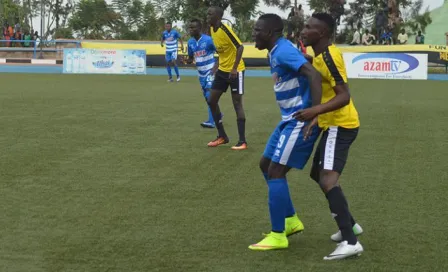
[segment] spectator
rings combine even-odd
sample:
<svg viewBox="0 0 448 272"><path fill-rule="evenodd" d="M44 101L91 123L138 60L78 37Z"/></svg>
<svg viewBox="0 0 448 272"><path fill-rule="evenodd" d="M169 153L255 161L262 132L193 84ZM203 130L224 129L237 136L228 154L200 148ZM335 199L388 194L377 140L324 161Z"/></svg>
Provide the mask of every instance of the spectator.
<svg viewBox="0 0 448 272"><path fill-rule="evenodd" d="M402 29L400 34L398 35L397 39L399 44L404 45L402 44L407 44L408 40L408 36L405 31L405 29Z"/></svg>
<svg viewBox="0 0 448 272"><path fill-rule="evenodd" d="M366 29L365 32L365 34L363 34L362 39L362 44L367 46L372 45L373 41L375 41L376 37L368 32L370 31Z"/></svg>
<svg viewBox="0 0 448 272"><path fill-rule="evenodd" d="M392 43L392 39L393 35L391 31L392 30L386 29L383 32L383 33L380 38L381 43L386 45L391 45Z"/></svg>
<svg viewBox="0 0 448 272"><path fill-rule="evenodd" d="M353 39L351 43L349 44L352 45L360 45L361 43L361 37L360 33L358 29L356 29L354 34L353 35Z"/></svg>
<svg viewBox="0 0 448 272"><path fill-rule="evenodd" d="M302 5L299 5L297 15L298 16L302 17L303 20L304 18L304 12L302 8Z"/></svg>
<svg viewBox="0 0 448 272"><path fill-rule="evenodd" d="M30 43L31 45L30 41L32 40L32 37L29 31L27 30L26 29L24 36L23 35L23 40L25 40L24 45L24 47L30 47Z"/></svg>
<svg viewBox="0 0 448 272"><path fill-rule="evenodd" d="M418 44L424 44L425 40L425 38L421 31L418 31L418 35L415 38L415 43Z"/></svg>

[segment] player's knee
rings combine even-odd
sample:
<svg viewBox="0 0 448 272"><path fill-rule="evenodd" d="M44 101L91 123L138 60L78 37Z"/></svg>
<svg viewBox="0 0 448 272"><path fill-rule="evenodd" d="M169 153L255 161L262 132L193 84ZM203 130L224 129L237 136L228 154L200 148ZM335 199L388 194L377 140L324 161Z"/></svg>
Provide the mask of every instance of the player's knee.
<svg viewBox="0 0 448 272"><path fill-rule="evenodd" d="M276 179L285 178L286 176L287 171L287 167L279 164L277 163L271 162L268 168L268 175L269 179Z"/></svg>
<svg viewBox="0 0 448 272"><path fill-rule="evenodd" d="M330 191L335 187L339 185L338 183L339 177L340 174L334 171L324 170L322 170L321 174L320 172L319 184L321 188L324 193L328 193Z"/></svg>
<svg viewBox="0 0 448 272"><path fill-rule="evenodd" d="M264 173L268 173L269 169L269 166L271 161L263 156L260 160L259 166L262 172Z"/></svg>

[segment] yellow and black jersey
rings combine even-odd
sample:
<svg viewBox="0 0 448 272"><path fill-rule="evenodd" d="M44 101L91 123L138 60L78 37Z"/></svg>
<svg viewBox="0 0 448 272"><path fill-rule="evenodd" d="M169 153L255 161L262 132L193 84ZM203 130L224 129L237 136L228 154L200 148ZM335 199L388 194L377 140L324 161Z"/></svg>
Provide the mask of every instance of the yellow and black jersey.
<svg viewBox="0 0 448 272"><path fill-rule="evenodd" d="M322 103L325 103L331 100L336 94L333 89L336 85L347 84L347 75L345 65L341 51L334 45L331 45L321 54L313 58L313 65L315 69L319 71L322 77ZM319 126L325 130L332 126L347 128L358 128L360 125L358 113L351 98L349 104L337 110L320 115L319 115L318 120Z"/></svg>
<svg viewBox="0 0 448 272"><path fill-rule="evenodd" d="M224 72L231 72L235 63L236 55L238 49L242 44L239 38L238 38L230 27L222 23L216 32L214 30L211 26L210 32L219 57L219 67L218 69ZM237 69L238 72L245 70L245 64L242 58Z"/></svg>

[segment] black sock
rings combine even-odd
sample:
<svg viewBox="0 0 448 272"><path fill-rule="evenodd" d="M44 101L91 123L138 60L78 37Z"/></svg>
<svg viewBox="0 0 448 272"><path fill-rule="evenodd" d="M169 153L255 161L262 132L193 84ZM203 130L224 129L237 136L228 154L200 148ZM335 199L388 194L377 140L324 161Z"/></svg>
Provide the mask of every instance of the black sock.
<svg viewBox="0 0 448 272"><path fill-rule="evenodd" d="M228 138L224 129L224 127L222 121L222 116L220 111L218 109L216 114L212 109L213 120L214 118L215 125L218 131L218 136L221 137Z"/></svg>
<svg viewBox="0 0 448 272"><path fill-rule="evenodd" d="M239 141L242 142L246 142L245 133L245 124L246 120L244 119L237 119L237 123L239 136Z"/></svg>
<svg viewBox="0 0 448 272"><path fill-rule="evenodd" d="M356 223L356 222L351 214L350 215L351 222L352 228Z"/></svg>
<svg viewBox="0 0 448 272"><path fill-rule="evenodd" d="M343 237L343 241L347 241L349 245L354 245L357 243L357 239L353 231L351 222L351 218L346 199L340 187L335 187L326 194L329 203L330 209L335 219Z"/></svg>

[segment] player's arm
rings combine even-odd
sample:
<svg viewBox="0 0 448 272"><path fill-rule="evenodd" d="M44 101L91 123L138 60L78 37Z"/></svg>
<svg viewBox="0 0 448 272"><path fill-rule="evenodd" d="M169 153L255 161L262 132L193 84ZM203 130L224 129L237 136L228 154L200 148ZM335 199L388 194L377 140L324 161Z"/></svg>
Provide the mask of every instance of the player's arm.
<svg viewBox="0 0 448 272"><path fill-rule="evenodd" d="M307 78L310 85L311 94L312 98L312 105L315 106L321 104L322 94L322 78L320 74L310 63L307 62L303 64L299 70L299 73Z"/></svg>
<svg viewBox="0 0 448 272"><path fill-rule="evenodd" d="M212 76L213 74L214 76L217 71L219 67L219 54L215 61L214 68L213 66L211 73L212 71ZM216 52L216 48L212 40L210 40L210 45L209 43L210 49L211 51Z"/></svg>
<svg viewBox="0 0 448 272"><path fill-rule="evenodd" d="M164 44L165 37L162 33L161 42L161 46L162 48L164 46L163 42Z"/></svg>
<svg viewBox="0 0 448 272"><path fill-rule="evenodd" d="M181 47L181 48L182 53L184 51L184 47L182 37L179 33L177 33L179 41L180 41Z"/></svg>
<svg viewBox="0 0 448 272"><path fill-rule="evenodd" d="M189 45L188 43L187 46L188 58L186 59L186 63L188 64L192 64L194 60L194 54Z"/></svg>
<svg viewBox="0 0 448 272"><path fill-rule="evenodd" d="M224 25L222 25L222 30L225 32L229 39L228 40L237 50L234 64L232 70L230 74L231 77L236 77L237 73L237 69L242 58L243 53L244 51L244 47L240 40L233 31L233 30Z"/></svg>
<svg viewBox="0 0 448 272"><path fill-rule="evenodd" d="M331 100L326 103L320 105L318 110L319 114L323 114L329 112L337 110L349 104L350 102L350 95L349 88L347 83L347 79L346 72L343 59L341 54L332 54L328 51L326 51L324 56L324 60L329 72L327 76L336 95Z"/></svg>

